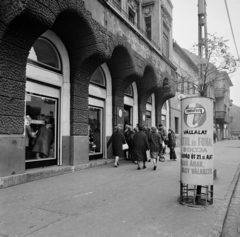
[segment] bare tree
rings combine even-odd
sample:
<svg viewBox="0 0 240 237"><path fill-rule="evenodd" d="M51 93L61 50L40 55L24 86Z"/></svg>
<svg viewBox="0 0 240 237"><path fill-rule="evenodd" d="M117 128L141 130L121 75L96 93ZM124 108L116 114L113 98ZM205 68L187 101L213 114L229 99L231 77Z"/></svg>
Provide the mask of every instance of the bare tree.
<svg viewBox="0 0 240 237"><path fill-rule="evenodd" d="M207 94L208 88L216 86L216 82L224 79L228 73L229 76L238 69L239 65L239 60L234 57L229 51L229 47L227 45L228 40L224 40L223 37L218 37L213 34L208 34L208 38L201 43L207 45L208 49L207 55L203 55L203 58L198 57L196 54L198 50L199 44L194 44L190 51L184 49L184 52L189 56L199 69L198 73L182 72L181 77L177 79L177 83L183 85L183 91L187 89L188 91L191 90L195 91L200 96L206 96Z"/></svg>

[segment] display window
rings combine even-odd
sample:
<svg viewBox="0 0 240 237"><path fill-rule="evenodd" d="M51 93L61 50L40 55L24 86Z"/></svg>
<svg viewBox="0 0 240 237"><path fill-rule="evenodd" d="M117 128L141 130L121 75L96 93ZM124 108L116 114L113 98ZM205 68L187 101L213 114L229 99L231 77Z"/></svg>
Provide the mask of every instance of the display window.
<svg viewBox="0 0 240 237"><path fill-rule="evenodd" d="M39 167L47 165L52 165L57 164L58 152L58 140L57 142L58 132L58 118L57 113L58 109L58 99L36 94L30 93L26 93L26 110L25 129L26 143L25 141L26 151L26 167L28 168Z"/></svg>
<svg viewBox="0 0 240 237"><path fill-rule="evenodd" d="M103 150L102 152L103 133L103 126L102 122L103 108L96 107L92 106L89 106L89 114L88 123L89 143L89 151L90 159L101 158L102 158Z"/></svg>

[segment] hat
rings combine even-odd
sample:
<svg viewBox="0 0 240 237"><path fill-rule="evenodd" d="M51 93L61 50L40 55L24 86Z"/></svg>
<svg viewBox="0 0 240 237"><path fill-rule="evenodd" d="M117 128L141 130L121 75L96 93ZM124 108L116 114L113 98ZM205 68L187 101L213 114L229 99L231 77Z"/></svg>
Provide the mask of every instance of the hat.
<svg viewBox="0 0 240 237"><path fill-rule="evenodd" d="M154 125L151 129L152 131L157 132L157 129Z"/></svg>

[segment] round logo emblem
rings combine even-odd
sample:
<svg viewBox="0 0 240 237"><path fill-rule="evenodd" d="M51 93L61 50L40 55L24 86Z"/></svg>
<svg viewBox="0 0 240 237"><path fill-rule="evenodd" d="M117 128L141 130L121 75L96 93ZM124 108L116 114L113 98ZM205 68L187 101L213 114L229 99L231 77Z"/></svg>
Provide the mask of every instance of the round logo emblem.
<svg viewBox="0 0 240 237"><path fill-rule="evenodd" d="M144 113L142 117L143 119L144 122L146 119L146 115Z"/></svg>
<svg viewBox="0 0 240 237"><path fill-rule="evenodd" d="M119 109L119 117L122 117L123 113L122 109Z"/></svg>
<svg viewBox="0 0 240 237"><path fill-rule="evenodd" d="M187 126L192 128L196 128L201 126L205 123L206 119L206 112L205 108L201 105L197 103L191 103L185 108L184 113L184 121Z"/></svg>

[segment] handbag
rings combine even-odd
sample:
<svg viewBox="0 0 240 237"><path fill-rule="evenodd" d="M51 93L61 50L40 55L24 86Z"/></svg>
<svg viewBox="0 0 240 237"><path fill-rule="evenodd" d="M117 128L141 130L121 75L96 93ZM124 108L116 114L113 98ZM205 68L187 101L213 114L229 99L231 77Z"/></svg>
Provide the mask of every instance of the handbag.
<svg viewBox="0 0 240 237"><path fill-rule="evenodd" d="M125 150L129 149L129 147L127 143L126 143L122 145L122 149Z"/></svg>
<svg viewBox="0 0 240 237"><path fill-rule="evenodd" d="M162 148L164 148L166 146L164 140L162 143Z"/></svg>

